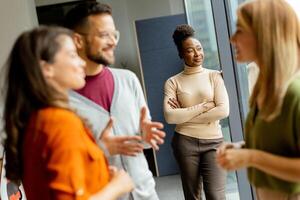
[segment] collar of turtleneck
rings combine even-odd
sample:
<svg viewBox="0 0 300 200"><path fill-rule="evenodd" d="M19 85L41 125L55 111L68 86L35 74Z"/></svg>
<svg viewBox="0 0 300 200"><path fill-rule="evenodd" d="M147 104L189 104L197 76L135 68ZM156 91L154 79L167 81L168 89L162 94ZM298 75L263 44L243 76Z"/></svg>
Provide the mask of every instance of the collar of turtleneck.
<svg viewBox="0 0 300 200"><path fill-rule="evenodd" d="M202 65L195 67L191 67L185 64L184 67L184 74L191 74L200 73L204 71L204 67L203 69Z"/></svg>

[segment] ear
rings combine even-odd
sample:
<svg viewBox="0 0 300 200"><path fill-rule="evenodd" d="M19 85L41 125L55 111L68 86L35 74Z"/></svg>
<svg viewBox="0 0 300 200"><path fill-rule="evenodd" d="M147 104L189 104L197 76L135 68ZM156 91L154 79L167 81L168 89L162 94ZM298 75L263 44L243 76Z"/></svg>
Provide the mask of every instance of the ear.
<svg viewBox="0 0 300 200"><path fill-rule="evenodd" d="M74 43L77 49L79 50L83 49L84 45L84 43L82 35L78 34L79 33L74 33L73 38Z"/></svg>
<svg viewBox="0 0 300 200"><path fill-rule="evenodd" d="M53 66L49 63L43 60L42 60L38 63L40 63L41 70L45 78L52 78L54 75L54 70Z"/></svg>

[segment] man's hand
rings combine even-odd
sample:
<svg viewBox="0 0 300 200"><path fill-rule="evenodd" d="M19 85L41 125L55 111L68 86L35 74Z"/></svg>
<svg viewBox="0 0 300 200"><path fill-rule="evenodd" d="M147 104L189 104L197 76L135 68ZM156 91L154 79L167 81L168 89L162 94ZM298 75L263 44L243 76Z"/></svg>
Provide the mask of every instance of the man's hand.
<svg viewBox="0 0 300 200"><path fill-rule="evenodd" d="M162 129L163 128L163 124L159 122L152 122L151 120L147 119L147 108L145 107L144 106L141 110L140 125L144 141L145 141L151 145L155 150L158 150L159 148L158 144L159 145L164 143L165 132L158 129Z"/></svg>
<svg viewBox="0 0 300 200"><path fill-rule="evenodd" d="M100 139L104 144L111 155L122 154L122 155L131 156L135 156L143 151L143 145L140 143L142 139L141 136L115 136L111 135L111 131L113 124L113 120L111 117L107 124L105 129L102 132Z"/></svg>

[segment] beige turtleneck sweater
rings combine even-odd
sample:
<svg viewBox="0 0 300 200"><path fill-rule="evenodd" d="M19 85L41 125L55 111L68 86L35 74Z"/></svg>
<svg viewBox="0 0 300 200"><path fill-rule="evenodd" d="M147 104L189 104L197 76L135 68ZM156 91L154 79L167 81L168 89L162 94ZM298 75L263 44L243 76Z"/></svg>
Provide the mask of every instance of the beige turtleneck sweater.
<svg viewBox="0 0 300 200"><path fill-rule="evenodd" d="M175 131L181 134L200 139L212 139L223 138L221 128L219 124L219 120L225 118L229 115L229 102L227 92L220 72L218 71L206 69L201 66L197 67L191 67L185 66L184 71L168 79L165 84L164 93L164 115L168 124L176 124ZM180 108L172 108L168 103L169 98L175 98L180 105ZM207 107L203 106L203 102L210 102L211 100L216 106L207 111Z"/></svg>

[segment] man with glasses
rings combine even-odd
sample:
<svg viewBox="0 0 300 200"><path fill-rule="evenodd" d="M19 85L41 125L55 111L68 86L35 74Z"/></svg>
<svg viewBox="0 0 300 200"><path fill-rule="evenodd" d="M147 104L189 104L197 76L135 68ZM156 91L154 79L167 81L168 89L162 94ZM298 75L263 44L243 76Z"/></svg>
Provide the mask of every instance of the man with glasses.
<svg viewBox="0 0 300 200"><path fill-rule="evenodd" d="M79 4L68 12L65 21L65 26L74 31L74 40L78 53L86 62L86 86L80 90L70 92L70 100L73 107L84 117L91 123L93 132L96 139L100 138L99 143L100 147L107 150L109 155L110 164L126 170L134 180L135 186L134 191L122 199L147 200L157 200L158 198L155 189L155 183L142 150L146 146L150 144L154 149L158 149L158 145L164 142L165 133L162 131L163 125L158 122L152 122L146 108L146 104L140 84L136 76L128 70L107 68L107 66L115 62L114 52L119 38L119 33L116 29L114 23L111 13L111 9L108 5L95 2L85 2ZM94 157L91 152L91 159L98 159ZM113 123L111 117L115 118Z"/></svg>

